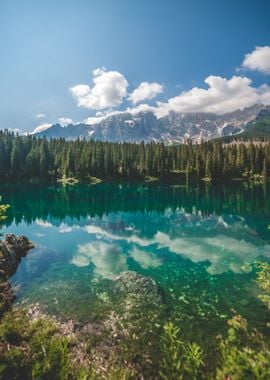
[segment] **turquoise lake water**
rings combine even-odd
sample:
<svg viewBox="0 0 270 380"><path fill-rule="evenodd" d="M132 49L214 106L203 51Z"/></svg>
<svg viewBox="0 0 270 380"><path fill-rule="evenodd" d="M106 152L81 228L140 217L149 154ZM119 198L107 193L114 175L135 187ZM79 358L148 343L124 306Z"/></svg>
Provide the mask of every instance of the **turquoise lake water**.
<svg viewBox="0 0 270 380"><path fill-rule="evenodd" d="M49 312L65 319L74 318L83 321L99 317L110 294L110 285L116 275L131 270L154 279L161 288L166 302L166 318L185 326L186 331L202 335L208 332L215 334L224 328L227 320L236 312L247 318L252 325L263 326L267 319L267 310L257 297L260 292L256 283L253 264L260 260L270 260L270 189L261 185L236 184L229 187L205 184L198 186L176 186L149 184L98 184L94 186L87 185L69 186L56 185L0 186L2 201L11 205L8 218L2 229L3 233L24 234L37 245L22 262L12 280L17 296L17 302L39 302Z"/></svg>

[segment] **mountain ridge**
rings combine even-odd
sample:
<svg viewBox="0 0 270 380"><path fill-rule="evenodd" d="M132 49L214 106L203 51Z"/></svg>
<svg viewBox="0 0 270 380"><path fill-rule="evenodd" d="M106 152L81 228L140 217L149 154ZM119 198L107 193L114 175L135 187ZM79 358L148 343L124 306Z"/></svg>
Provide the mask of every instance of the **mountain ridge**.
<svg viewBox="0 0 270 380"><path fill-rule="evenodd" d="M222 140L225 143L236 142L240 141L255 140L261 141L270 139L270 107L268 107L259 112L259 113L255 119L248 123L244 131L241 133L235 135L223 137Z"/></svg>
<svg viewBox="0 0 270 380"><path fill-rule="evenodd" d="M193 113L179 113L172 111L167 115L159 119L152 111L138 112L136 115L128 112L122 112L117 114L111 115L95 124L91 125L85 123L71 124L64 127L58 123L53 125L45 130L38 133L33 134L38 137L55 138L65 138L66 140L85 139L90 139L114 142L139 142L162 141L168 143L176 142L181 143L190 137L194 142L238 134L244 131L249 124L258 117L263 112L270 113L270 106L266 106L261 104L257 104L253 106L221 115L210 113L199 112Z"/></svg>

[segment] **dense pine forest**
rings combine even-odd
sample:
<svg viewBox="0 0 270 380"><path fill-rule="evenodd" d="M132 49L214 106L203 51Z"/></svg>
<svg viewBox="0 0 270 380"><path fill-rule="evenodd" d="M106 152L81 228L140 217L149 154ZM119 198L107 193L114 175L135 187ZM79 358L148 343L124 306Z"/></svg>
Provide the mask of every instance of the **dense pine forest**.
<svg viewBox="0 0 270 380"><path fill-rule="evenodd" d="M146 177L154 177L162 179L170 178L195 179L221 180L242 179L266 180L270 175L270 142L242 142L224 145L221 141L203 142L199 144L192 144L191 140L184 144L167 146L163 143L113 143L97 141L78 140L74 141L67 141L63 139L55 139L49 140L37 138L33 136L19 136L7 131L0 131L0 181L23 180L55 180L67 177L74 177L80 180L87 180L89 176L104 179L142 179Z"/></svg>

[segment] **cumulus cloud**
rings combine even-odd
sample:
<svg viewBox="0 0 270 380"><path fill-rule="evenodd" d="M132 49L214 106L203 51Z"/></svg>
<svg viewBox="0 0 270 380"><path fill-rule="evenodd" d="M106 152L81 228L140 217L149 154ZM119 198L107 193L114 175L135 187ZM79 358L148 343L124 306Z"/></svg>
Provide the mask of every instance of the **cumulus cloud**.
<svg viewBox="0 0 270 380"><path fill-rule="evenodd" d="M139 104L138 106L134 107L129 107L127 108L123 111L112 111L104 112L101 114L99 113L95 116L86 118L83 122L86 124L90 125L94 125L99 123L109 117L122 114L128 113L132 115L135 115L141 112L146 112L151 111L154 113L156 113L157 108L153 106L151 106L147 104Z"/></svg>
<svg viewBox="0 0 270 380"><path fill-rule="evenodd" d="M57 120L64 126L74 123L72 122L74 121L70 118L65 117L61 117Z"/></svg>
<svg viewBox="0 0 270 380"><path fill-rule="evenodd" d="M254 70L259 71L266 74L270 74L270 46L258 46L250 53L245 55L244 61L243 62L242 67L250 70Z"/></svg>
<svg viewBox="0 0 270 380"><path fill-rule="evenodd" d="M195 87L188 91L184 91L179 95L170 99L166 102L159 102L155 112L159 118L165 115L170 111L183 112L212 112L218 114L222 114L247 107L251 106L257 103L261 103L270 104L270 87L267 85L263 85L257 88L252 86L252 80L246 77L234 76L229 79L211 75L204 80L208 87L207 89Z"/></svg>
<svg viewBox="0 0 270 380"><path fill-rule="evenodd" d="M49 123L43 123L39 125L38 125L31 134L39 133L44 131L51 127L53 125Z"/></svg>
<svg viewBox="0 0 270 380"><path fill-rule="evenodd" d="M42 113L40 113L34 116L38 119L47 117L46 116L46 115Z"/></svg>
<svg viewBox="0 0 270 380"><path fill-rule="evenodd" d="M132 115L134 115L140 112L146 112L151 111L155 113L156 107L151 106L147 104L141 104L137 106L132 108L129 107L125 112L129 112Z"/></svg>
<svg viewBox="0 0 270 380"><path fill-rule="evenodd" d="M79 106L90 109L99 110L109 108L113 108L119 106L127 95L127 91L128 83L124 75L117 71L107 71L103 68L98 68L93 71L93 79L94 85L92 88L88 85L82 84L71 87L70 90L72 94L76 100Z"/></svg>
<svg viewBox="0 0 270 380"><path fill-rule="evenodd" d="M143 82L129 95L128 100L129 100L134 104L136 104L142 101L147 100L153 99L155 97L159 94L163 92L163 86L158 83L155 82L151 83L145 82Z"/></svg>
<svg viewBox="0 0 270 380"><path fill-rule="evenodd" d="M122 111L114 111L108 110L110 111L105 110L107 111L97 112L95 116L87 117L89 118L84 119L84 123L89 124L87 125L92 125L100 123L103 120L110 116L112 116L117 115L122 113Z"/></svg>
<svg viewBox="0 0 270 380"><path fill-rule="evenodd" d="M270 104L270 86L267 84L263 84L257 87L252 84L252 80L246 76L236 75L229 78L213 75L206 77L204 81L206 85L201 87L194 87L188 90L183 91L178 95L171 98L164 102L157 102L153 107L146 103L140 104L139 103L152 99L164 90L161 84L154 82L143 82L133 91L129 95L127 94L128 82L122 73L115 71L108 71L103 68L97 68L93 73L93 86L82 84L76 85L70 89L79 106L94 110L103 110L88 118L83 121L90 125L97 124L106 118L117 114L126 113L133 115L140 112L152 111L159 118L165 116L171 111L186 113L189 112L209 112L219 114L223 114L248 107L258 103L268 105ZM270 46L258 46L249 54L245 56L241 67L247 69L260 71L264 73L270 73ZM131 103L131 106L120 110L112 110L112 108L120 106L126 97Z"/></svg>
<svg viewBox="0 0 270 380"><path fill-rule="evenodd" d="M195 87L190 90L181 92L179 95L171 98L166 102L159 102L154 106L144 103L134 107L129 107L122 111L113 111L105 112L101 115L95 117L91 117L85 120L87 124L95 124L100 122L109 116L128 112L132 115L142 112L152 111L158 118L165 116L171 111L186 113L189 112L209 112L219 114L223 114L248 107L258 103L268 105L270 104L270 86L266 84L256 87L252 86L252 81L249 77L235 76L229 79L218 76L210 76L205 79L205 83L209 88Z"/></svg>

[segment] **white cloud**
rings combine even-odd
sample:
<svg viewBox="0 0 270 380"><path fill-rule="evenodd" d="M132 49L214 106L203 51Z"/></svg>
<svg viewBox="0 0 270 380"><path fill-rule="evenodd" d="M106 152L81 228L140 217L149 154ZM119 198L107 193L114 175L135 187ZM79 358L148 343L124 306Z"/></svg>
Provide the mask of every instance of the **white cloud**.
<svg viewBox="0 0 270 380"><path fill-rule="evenodd" d="M147 104L141 104L139 105L131 108L129 107L123 111L110 111L102 113L103 114L98 113L98 115L91 117L86 118L83 122L89 125L92 125L97 124L109 117L121 114L128 113L132 115L135 115L141 112L146 112L151 111L155 113L156 113L157 108L153 106L151 106Z"/></svg>
<svg viewBox="0 0 270 380"><path fill-rule="evenodd" d="M269 105L270 103L270 87L268 85L264 84L258 88L258 92L260 99L260 103L267 105Z"/></svg>
<svg viewBox="0 0 270 380"><path fill-rule="evenodd" d="M83 122L89 125L97 124L108 117L111 116L115 115L120 114L123 112L121 111L106 111L100 112L101 111L97 112L95 116L90 117L86 118Z"/></svg>
<svg viewBox="0 0 270 380"><path fill-rule="evenodd" d="M40 113L34 116L38 119L47 117L46 116L46 115L42 113Z"/></svg>
<svg viewBox="0 0 270 380"><path fill-rule="evenodd" d="M266 74L270 74L270 46L258 46L250 53L245 55L244 61L243 62L242 67L252 70L256 70Z"/></svg>
<svg viewBox="0 0 270 380"><path fill-rule="evenodd" d="M256 87L252 87L252 81L249 77L235 76L229 79L223 78L219 76L210 76L205 79L208 88L195 87L190 90L181 92L178 96L171 98L166 102L157 102L157 106L151 106L147 104L140 104L135 107L129 107L123 111L117 111L105 112L101 115L95 117L91 117L85 120L86 123L92 125L100 122L110 116L123 113L129 113L135 115L140 112L152 111L158 118L165 116L171 111L180 112L210 112L218 114L223 114L254 105L258 103L270 105L270 86L266 84Z"/></svg>
<svg viewBox="0 0 270 380"><path fill-rule="evenodd" d="M65 126L69 124L72 124L73 122L74 121L70 118L65 117L61 117L57 120L61 123L61 125Z"/></svg>
<svg viewBox="0 0 270 380"><path fill-rule="evenodd" d="M100 117L92 116L94 117L89 117L83 120L83 123L90 125L94 125L99 123L103 120L106 119L107 116L98 116Z"/></svg>
<svg viewBox="0 0 270 380"><path fill-rule="evenodd" d="M34 130L34 131L29 134L32 134L39 133L44 131L51 127L53 125L49 123L45 123L38 125Z"/></svg>
<svg viewBox="0 0 270 380"><path fill-rule="evenodd" d="M251 106L257 103L261 103L270 104L270 87L267 85L263 85L257 88L252 86L252 80L246 77L234 76L229 79L211 75L205 79L205 83L209 86L207 89L195 87L188 91L184 91L179 95L170 99L166 103L158 102L158 106L155 110L156 115L159 117L166 115L169 111L184 112L211 112L219 114L223 114L229 112Z"/></svg>
<svg viewBox="0 0 270 380"><path fill-rule="evenodd" d="M94 86L91 88L90 86L83 84L74 86L70 88L71 93L77 101L78 105L85 108L97 110L116 107L120 105L125 97L127 96L127 91L128 83L126 79L120 72L116 71L107 71L102 68L98 68L93 71L93 78Z"/></svg>
<svg viewBox="0 0 270 380"><path fill-rule="evenodd" d="M109 244L101 242L93 242L79 245L78 244L78 249L71 262L75 265L80 267L87 266L91 263L93 263L95 267L95 273L105 278L113 278L115 275L127 270L127 259L118 246L114 244Z"/></svg>
<svg viewBox="0 0 270 380"><path fill-rule="evenodd" d="M144 100L148 100L152 99L158 95L159 94L163 92L163 86L158 83L152 82L154 83L143 82L129 95L128 100L129 100L134 104L136 104Z"/></svg>
<svg viewBox="0 0 270 380"><path fill-rule="evenodd" d="M156 107L151 106L147 104L141 104L137 106L132 108L128 108L123 112L127 112L131 114L132 115L134 115L140 112L146 112L151 111L155 113L156 109Z"/></svg>
<svg viewBox="0 0 270 380"><path fill-rule="evenodd" d="M224 78L220 76L209 75L205 80L206 87L194 87L189 90L183 91L178 95L169 99L164 102L156 102L155 107L148 104L137 104L143 101L152 99L157 95L163 92L163 86L158 83L143 82L132 92L128 95L127 93L128 82L124 76L118 71L107 71L103 68L97 68L93 73L93 87L83 84L74 86L70 89L79 106L95 110L104 110L84 120L84 122L90 125L97 124L108 117L118 114L127 113L134 115L140 112L152 111L159 118L165 116L171 111L180 112L209 112L219 114L223 114L248 107L258 103L270 105L270 86L266 84L256 87L252 85L252 80L245 76L236 75L229 78ZM253 52L245 56L242 66L244 68L261 71L265 73L270 73L270 46L265 46L261 47L256 47ZM128 100L136 107L129 107L124 110L112 111L112 108L122 105L123 99L128 96Z"/></svg>

